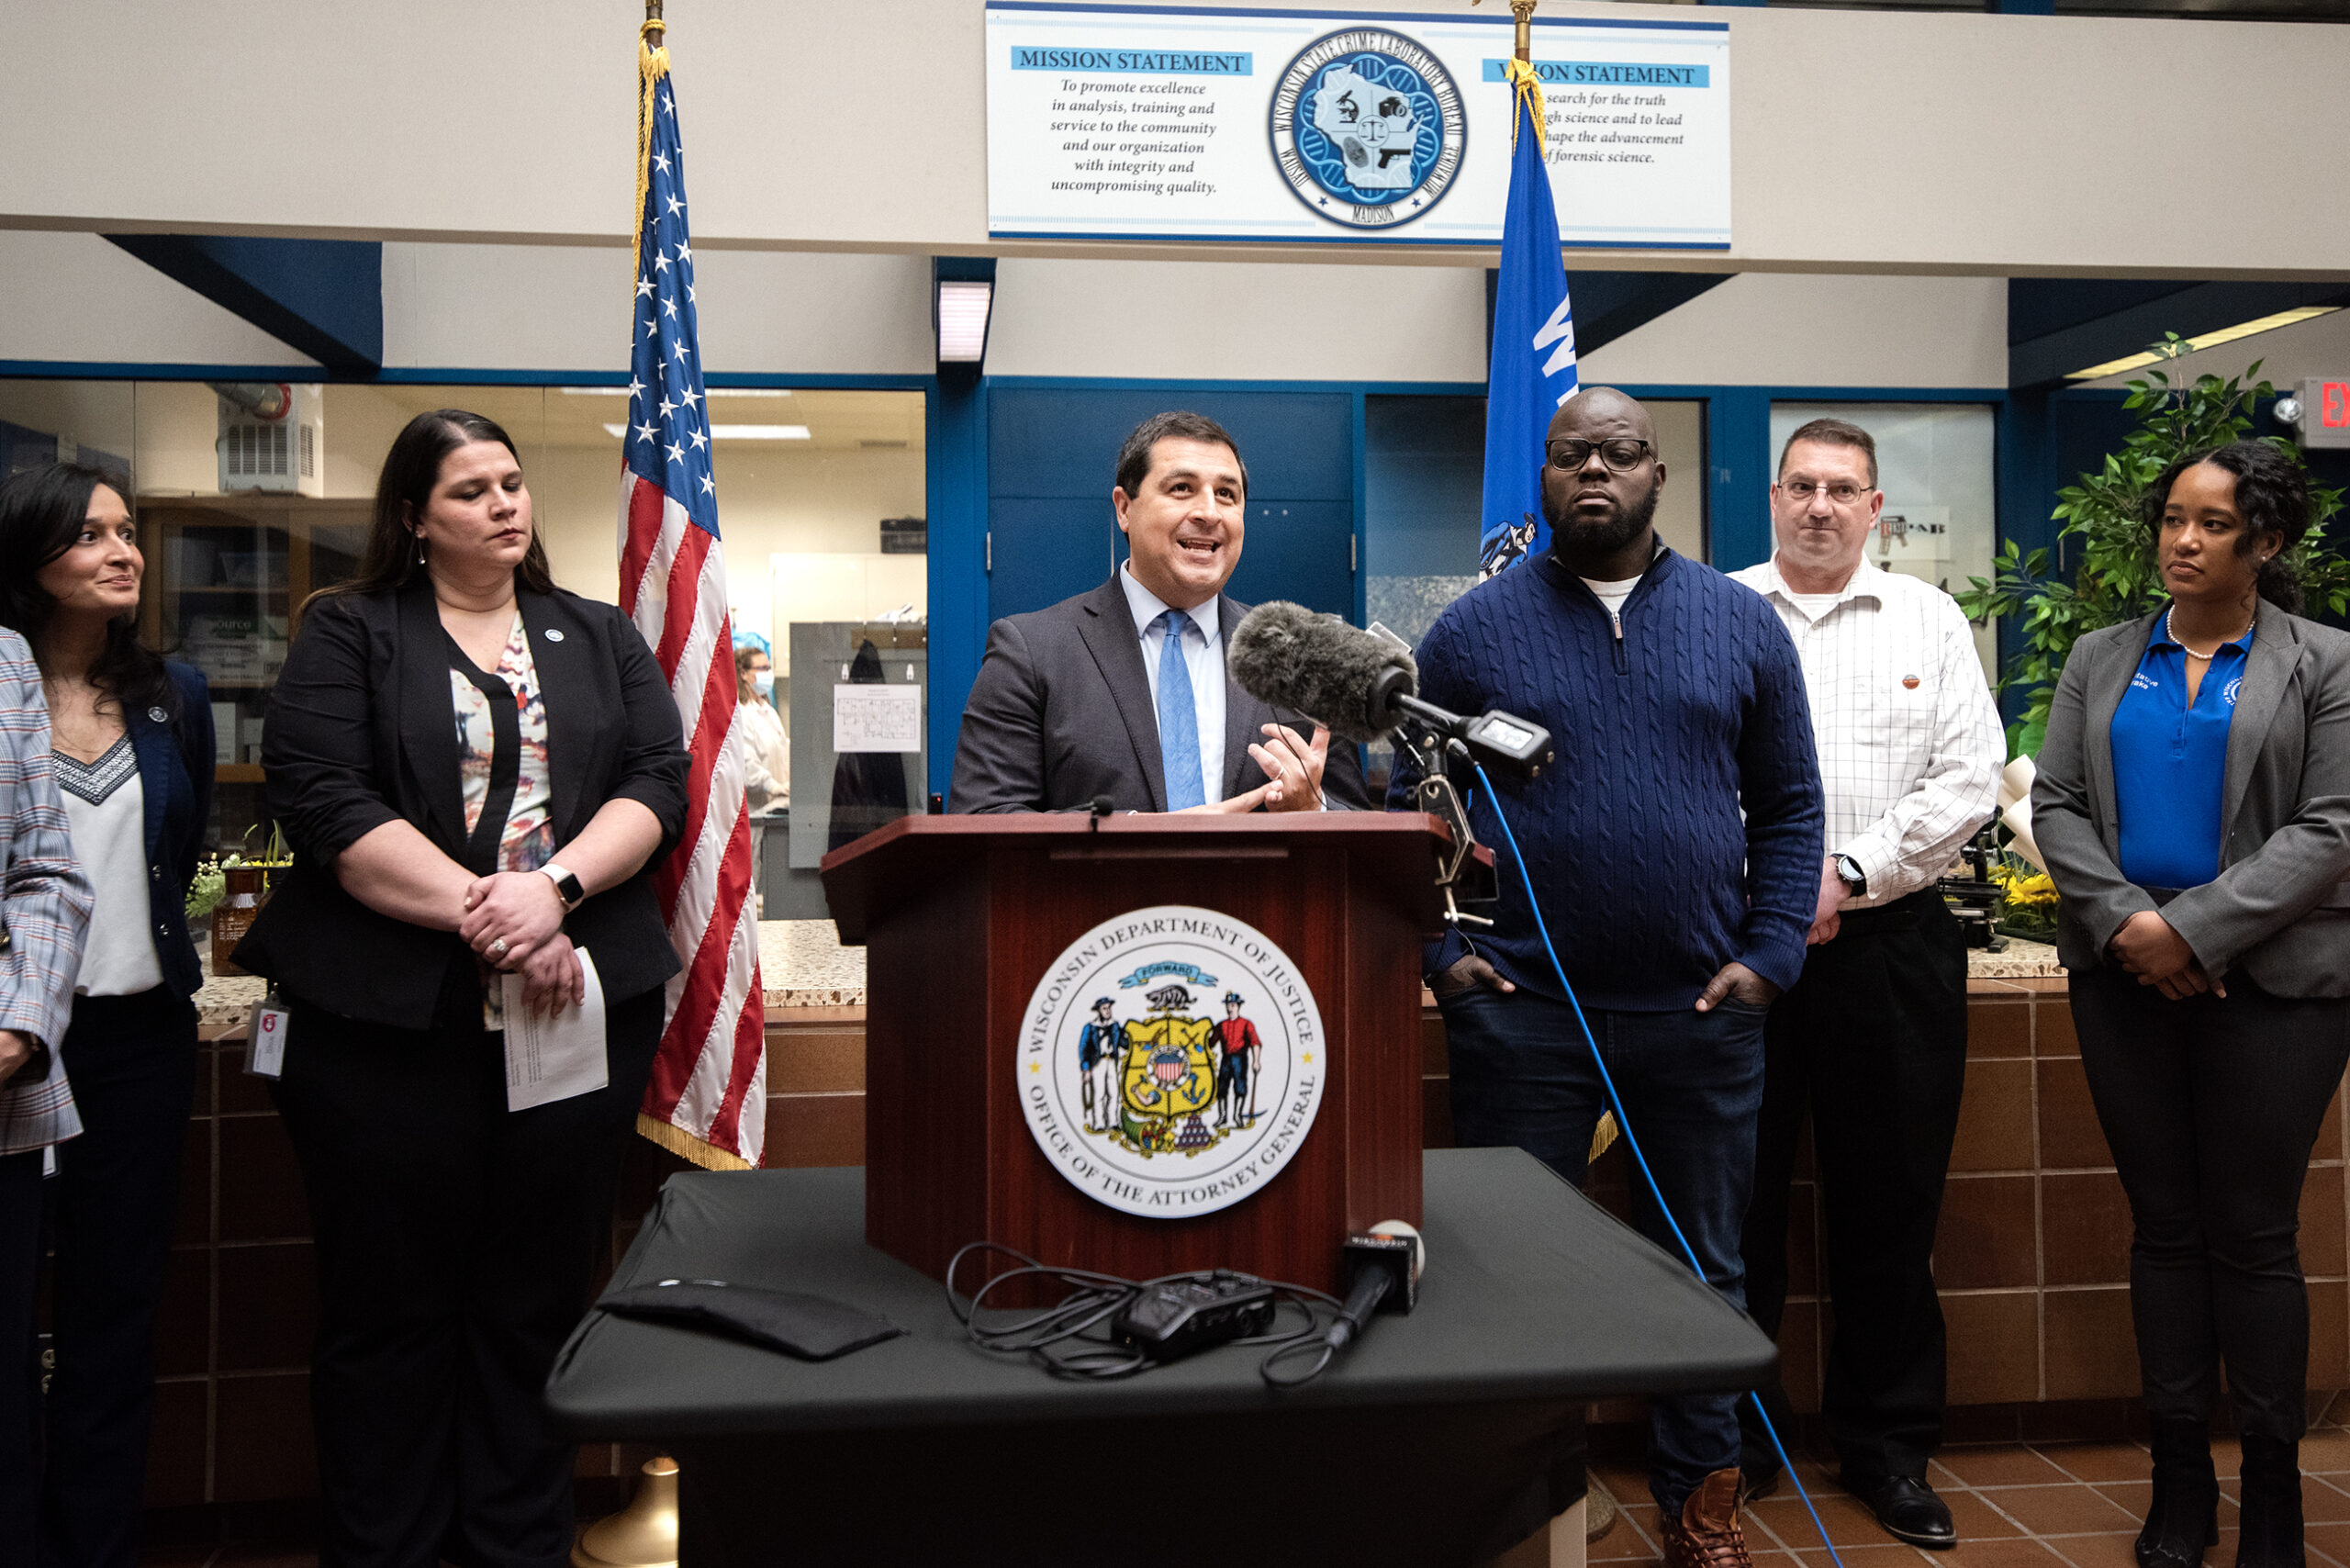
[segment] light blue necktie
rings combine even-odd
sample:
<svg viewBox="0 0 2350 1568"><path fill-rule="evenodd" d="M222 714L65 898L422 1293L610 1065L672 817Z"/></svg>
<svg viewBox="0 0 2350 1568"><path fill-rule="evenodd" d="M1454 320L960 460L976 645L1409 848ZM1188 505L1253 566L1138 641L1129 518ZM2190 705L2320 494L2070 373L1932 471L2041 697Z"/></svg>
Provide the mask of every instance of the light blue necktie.
<svg viewBox="0 0 2350 1568"><path fill-rule="evenodd" d="M1168 810L1178 811L1205 803L1196 706L1182 643L1182 633L1193 623L1182 610L1168 610L1155 622L1164 631L1158 687L1158 715Z"/></svg>

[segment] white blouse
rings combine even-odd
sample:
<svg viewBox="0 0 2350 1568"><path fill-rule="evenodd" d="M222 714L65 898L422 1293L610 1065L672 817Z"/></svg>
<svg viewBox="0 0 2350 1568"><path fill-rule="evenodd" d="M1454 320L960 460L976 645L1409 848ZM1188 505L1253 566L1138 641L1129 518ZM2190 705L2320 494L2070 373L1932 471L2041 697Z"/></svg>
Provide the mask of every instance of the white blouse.
<svg viewBox="0 0 2350 1568"><path fill-rule="evenodd" d="M143 789L133 743L126 734L94 763L84 763L60 751L54 754L55 772L66 809L74 851L93 886L95 904L75 986L77 995L113 996L138 994L164 983L154 945L149 892L149 867L145 852Z"/></svg>

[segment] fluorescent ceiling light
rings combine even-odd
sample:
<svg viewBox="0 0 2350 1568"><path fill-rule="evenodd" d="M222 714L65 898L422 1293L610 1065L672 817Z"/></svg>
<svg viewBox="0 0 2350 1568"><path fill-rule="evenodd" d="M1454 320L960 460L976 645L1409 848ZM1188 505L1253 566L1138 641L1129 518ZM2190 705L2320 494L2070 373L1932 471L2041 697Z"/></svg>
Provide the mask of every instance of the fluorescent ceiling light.
<svg viewBox="0 0 2350 1568"><path fill-rule="evenodd" d="M784 388L752 388L714 387L706 389L706 397L737 398L779 398L792 397L792 390ZM632 389L625 386L565 386L557 389L563 396L628 397Z"/></svg>
<svg viewBox="0 0 2350 1568"><path fill-rule="evenodd" d="M2304 307L2282 311L2183 340L2189 352L2198 352L2333 313L2341 307ZM2159 364L2165 356L2150 352L2143 352L2072 373L2065 379L2079 381L2113 375Z"/></svg>
<svg viewBox="0 0 2350 1568"><path fill-rule="evenodd" d="M809 427L798 424L739 424L717 423L709 427L711 439L722 441L797 441L811 439ZM631 429L626 424L607 422L602 427L611 438L624 438Z"/></svg>
<svg viewBox="0 0 2350 1568"><path fill-rule="evenodd" d="M943 363L980 363L985 347L992 285L986 281L942 281L937 284L937 322L938 359Z"/></svg>

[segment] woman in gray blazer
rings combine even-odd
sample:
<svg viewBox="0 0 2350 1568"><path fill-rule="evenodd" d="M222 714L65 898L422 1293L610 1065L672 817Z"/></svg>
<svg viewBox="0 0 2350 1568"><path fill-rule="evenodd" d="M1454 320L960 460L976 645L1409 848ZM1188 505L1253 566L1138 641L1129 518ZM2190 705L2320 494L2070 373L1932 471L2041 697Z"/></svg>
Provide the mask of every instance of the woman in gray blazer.
<svg viewBox="0 0 2350 1568"><path fill-rule="evenodd" d="M2063 899L2058 940L2091 1093L2132 1211L2132 1302L2154 1440L2152 1507L2136 1546L2142 1568L2191 1568L2216 1540L2217 1486L2208 1435L2223 1361L2243 1444L2240 1568L2303 1563L2298 1444L2303 1430L2310 1315L2296 1245L2299 1195L2323 1112L2350 1059L2350 635L2302 620L2292 551L2311 520L2308 483L2297 458L2276 444L2241 442L2174 463L2151 488L2147 518L2169 607L2082 638L2064 666L2032 793L2033 830Z"/></svg>

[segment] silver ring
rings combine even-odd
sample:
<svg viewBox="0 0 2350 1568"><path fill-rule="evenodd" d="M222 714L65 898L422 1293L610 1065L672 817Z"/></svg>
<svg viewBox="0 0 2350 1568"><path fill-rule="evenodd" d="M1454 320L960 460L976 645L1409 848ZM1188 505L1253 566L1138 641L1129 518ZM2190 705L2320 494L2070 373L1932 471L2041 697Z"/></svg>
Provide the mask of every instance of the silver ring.
<svg viewBox="0 0 2350 1568"><path fill-rule="evenodd" d="M503 958L509 950L509 944L502 936L493 940L487 950L492 957Z"/></svg>

